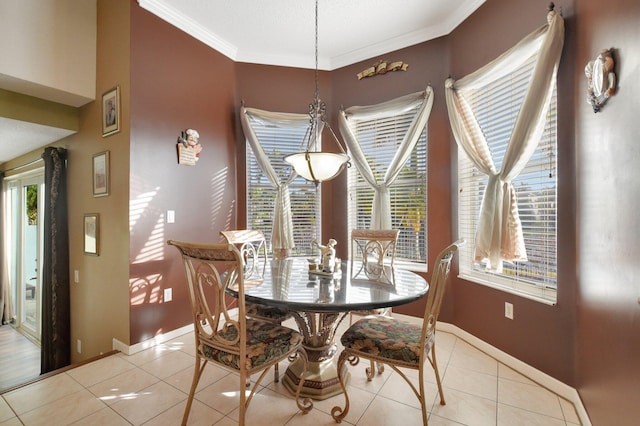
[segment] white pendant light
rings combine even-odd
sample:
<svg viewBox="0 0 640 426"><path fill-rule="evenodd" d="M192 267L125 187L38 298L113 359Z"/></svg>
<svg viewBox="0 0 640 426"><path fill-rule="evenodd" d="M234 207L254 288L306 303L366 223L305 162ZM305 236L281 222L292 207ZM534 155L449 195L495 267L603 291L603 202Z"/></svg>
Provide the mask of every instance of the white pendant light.
<svg viewBox="0 0 640 426"><path fill-rule="evenodd" d="M316 152L307 152L292 154L284 158L285 160L292 165L297 173L307 180L317 183L332 179L340 173L348 162L349 158L346 154L340 153Z"/></svg>
<svg viewBox="0 0 640 426"><path fill-rule="evenodd" d="M297 174L310 181L313 181L317 186L320 182L332 179L338 175L345 167L350 165L350 158L346 153L330 125L326 120L325 111L325 104L319 100L318 77L318 0L316 0L315 5L315 96L313 102L309 105L310 125L305 136L306 144L306 151L301 153L292 154L285 157L284 160L292 165ZM309 150L313 141L317 144L321 139L321 131L323 126L327 126L342 152L343 153L334 153L314 151Z"/></svg>

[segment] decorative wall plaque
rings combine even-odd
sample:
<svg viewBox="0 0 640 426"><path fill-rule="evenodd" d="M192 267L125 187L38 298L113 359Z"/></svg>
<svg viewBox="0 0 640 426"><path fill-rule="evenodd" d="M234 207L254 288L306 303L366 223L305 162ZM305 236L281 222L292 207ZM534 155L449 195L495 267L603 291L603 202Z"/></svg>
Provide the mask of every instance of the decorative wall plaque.
<svg viewBox="0 0 640 426"><path fill-rule="evenodd" d="M199 159L202 148L201 144L199 142L199 133L193 129L186 129L178 139L177 147L178 153L178 163L185 165L195 165Z"/></svg>
<svg viewBox="0 0 640 426"><path fill-rule="evenodd" d="M400 71L406 71L409 65L401 61L396 61L392 62L384 60L380 60L372 66L368 68L357 74L358 80L372 76L386 74L387 72Z"/></svg>

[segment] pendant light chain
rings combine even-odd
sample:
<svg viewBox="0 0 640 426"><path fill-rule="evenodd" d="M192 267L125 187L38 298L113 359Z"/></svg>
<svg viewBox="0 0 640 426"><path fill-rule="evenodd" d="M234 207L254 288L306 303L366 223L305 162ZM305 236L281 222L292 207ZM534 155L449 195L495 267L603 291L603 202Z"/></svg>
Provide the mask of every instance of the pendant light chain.
<svg viewBox="0 0 640 426"><path fill-rule="evenodd" d="M318 0L316 0L315 5L315 101L318 102L319 98L319 88L318 67L319 67L318 60Z"/></svg>
<svg viewBox="0 0 640 426"><path fill-rule="evenodd" d="M309 104L310 124L304 137L303 144L306 140L306 149L304 153L289 154L284 160L291 164L297 173L315 184L317 189L320 182L332 179L346 167L350 167L350 159L330 125L326 120L326 105L319 99L319 70L318 37L319 30L318 19L318 0L315 0L315 94L313 102ZM342 153L325 153L317 151L321 136L321 129L327 127ZM316 148L311 151L312 141Z"/></svg>
<svg viewBox="0 0 640 426"><path fill-rule="evenodd" d="M319 58L318 49L318 0L316 0L315 5L315 91L313 103L310 105L309 112L312 129L318 129L318 119L325 120L325 105L320 101L319 94L319 65L318 56Z"/></svg>

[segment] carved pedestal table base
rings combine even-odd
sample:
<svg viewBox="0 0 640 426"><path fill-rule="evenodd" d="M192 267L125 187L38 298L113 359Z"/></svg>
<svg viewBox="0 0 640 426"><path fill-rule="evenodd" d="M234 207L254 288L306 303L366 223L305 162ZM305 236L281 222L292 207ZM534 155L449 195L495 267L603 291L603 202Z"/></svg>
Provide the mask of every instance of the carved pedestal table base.
<svg viewBox="0 0 640 426"><path fill-rule="evenodd" d="M304 338L304 347L308 356L309 366L301 394L303 396L319 400L323 400L338 394L342 393L337 373L337 363L334 356L336 352L335 335L337 328L347 314L342 312L336 313L293 312L293 316ZM298 378L302 370L302 362L298 357L288 368L282 380L285 387L294 394L299 382ZM345 371L347 384L349 379L348 371Z"/></svg>

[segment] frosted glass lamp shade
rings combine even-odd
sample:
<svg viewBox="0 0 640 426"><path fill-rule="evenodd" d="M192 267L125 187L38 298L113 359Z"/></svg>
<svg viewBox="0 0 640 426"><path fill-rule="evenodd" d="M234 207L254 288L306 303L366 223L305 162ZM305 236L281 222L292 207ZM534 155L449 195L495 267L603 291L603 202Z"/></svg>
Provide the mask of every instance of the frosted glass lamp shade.
<svg viewBox="0 0 640 426"><path fill-rule="evenodd" d="M296 172L298 174L310 181L319 182L332 179L339 174L348 162L349 158L346 154L342 153L310 152L304 152L289 155L284 158L285 161L292 165Z"/></svg>

